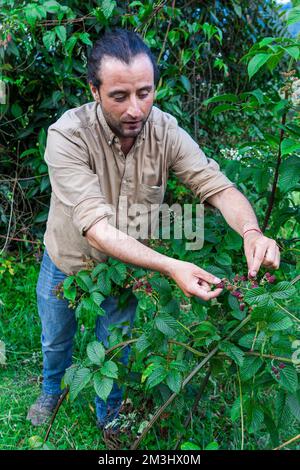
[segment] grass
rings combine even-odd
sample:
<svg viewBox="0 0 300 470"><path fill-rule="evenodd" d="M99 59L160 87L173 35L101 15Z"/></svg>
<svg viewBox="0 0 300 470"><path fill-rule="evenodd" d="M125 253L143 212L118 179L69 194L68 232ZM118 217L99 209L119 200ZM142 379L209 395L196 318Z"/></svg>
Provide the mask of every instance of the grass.
<svg viewBox="0 0 300 470"><path fill-rule="evenodd" d="M7 264L7 258L0 260L0 268L5 266L0 275L1 288L0 299L0 337L6 345L7 365L0 367L0 449L6 450L23 449L30 449L35 435L43 440L49 424L36 428L26 421L27 410L40 393L42 378L42 356L40 342L41 327L36 305L35 288L40 266L34 256L30 255L17 262L17 258L11 255L11 268ZM174 448L179 432L184 434L183 442L192 441L203 449L209 442L217 441L220 449L241 449L241 432L239 419L233 423L230 418L230 408L236 397L234 378L230 374L222 383L218 383L215 378L211 379L197 410L186 430L183 424L192 406L199 384L195 381L188 386L184 394L179 396L175 404L166 411L164 417L154 426L141 443L140 449L157 450L169 450ZM74 402L64 401L53 424L49 439L49 445L56 449L106 450L102 435L95 425L94 398L95 392L91 387L83 390ZM123 436L123 449L128 449L135 438L141 423L146 421L162 402L157 391L146 395L139 382L131 381L127 393L133 404L133 412L127 417L130 421L134 439L128 443ZM273 448L268 436L265 432L250 434L245 429L245 450ZM93 337L92 330L81 333L79 329L75 338L74 362L84 357L86 345ZM287 440L297 433L297 427L281 433L281 442ZM300 445L296 442L288 448L299 449ZM139 372L139 365L135 363L133 370ZM8 270L14 269L14 274Z"/></svg>

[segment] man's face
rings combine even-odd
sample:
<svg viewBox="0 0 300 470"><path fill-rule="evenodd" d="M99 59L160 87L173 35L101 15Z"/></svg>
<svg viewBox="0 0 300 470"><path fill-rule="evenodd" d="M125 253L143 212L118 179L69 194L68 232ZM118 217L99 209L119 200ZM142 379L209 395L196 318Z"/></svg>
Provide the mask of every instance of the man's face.
<svg viewBox="0 0 300 470"><path fill-rule="evenodd" d="M114 58L107 56L102 59L100 77L102 83L99 90L98 89L103 114L108 124L115 134L121 138L135 138L141 131L150 114L153 103L155 90L153 66L147 55L143 54L139 54L133 58L132 62L128 65Z"/></svg>

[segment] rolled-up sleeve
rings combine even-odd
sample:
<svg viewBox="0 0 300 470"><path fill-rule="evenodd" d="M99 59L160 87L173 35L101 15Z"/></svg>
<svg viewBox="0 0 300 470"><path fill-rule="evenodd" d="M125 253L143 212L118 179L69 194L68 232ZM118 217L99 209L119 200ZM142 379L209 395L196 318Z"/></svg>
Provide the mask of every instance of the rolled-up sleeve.
<svg viewBox="0 0 300 470"><path fill-rule="evenodd" d="M46 150L44 158L48 167L51 186L55 195L65 207L65 213L71 217L74 225L79 231L81 235L85 236L86 232L90 227L103 218L114 215L113 207L109 204L107 204L106 199L101 190L98 176L93 171L89 164L89 154L88 149L84 141L76 131L61 129L50 126L48 130Z"/></svg>
<svg viewBox="0 0 300 470"><path fill-rule="evenodd" d="M170 168L179 179L191 189L196 196L200 198L202 204L207 198L224 189L231 187L235 187L235 184L228 179L220 170L218 163L214 160L207 157L194 140L190 137L188 133L178 126L172 128L172 147L170 160L171 162Z"/></svg>

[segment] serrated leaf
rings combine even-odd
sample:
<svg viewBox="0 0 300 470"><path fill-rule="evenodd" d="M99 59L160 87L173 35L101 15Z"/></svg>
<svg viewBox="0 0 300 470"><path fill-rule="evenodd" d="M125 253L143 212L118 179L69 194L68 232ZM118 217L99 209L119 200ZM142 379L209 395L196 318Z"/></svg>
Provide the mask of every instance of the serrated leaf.
<svg viewBox="0 0 300 470"><path fill-rule="evenodd" d="M118 368L117 364L112 361L106 361L100 370L101 374L107 377L112 378L118 378Z"/></svg>
<svg viewBox="0 0 300 470"><path fill-rule="evenodd" d="M244 297L245 301L251 305L257 304L260 306L267 306L272 304L272 300L269 293L266 293L264 288L262 287L257 287L247 291Z"/></svg>
<svg viewBox="0 0 300 470"><path fill-rule="evenodd" d="M293 416L299 421L300 421L300 391L296 392L287 396L287 404Z"/></svg>
<svg viewBox="0 0 300 470"><path fill-rule="evenodd" d="M92 300L94 301L97 306L100 306L103 301L105 298L101 293L97 292L93 292L91 295Z"/></svg>
<svg viewBox="0 0 300 470"><path fill-rule="evenodd" d="M263 361L258 357L250 357L246 356L245 358L244 356L244 361L242 366L240 369L240 377L242 381L246 381L253 377L263 364Z"/></svg>
<svg viewBox="0 0 300 470"><path fill-rule="evenodd" d="M82 389L87 385L90 380L92 376L92 375L91 371L87 368L86 367L82 368L76 369L71 382L70 385L70 400L74 400Z"/></svg>
<svg viewBox="0 0 300 470"><path fill-rule="evenodd" d="M91 277L94 279L99 273L108 269L108 268L107 264L103 263L99 263L93 270L91 274Z"/></svg>
<svg viewBox="0 0 300 470"><path fill-rule="evenodd" d="M167 372L164 368L160 367L156 367L150 375L147 380L147 389L151 389L152 388L160 383L166 378Z"/></svg>
<svg viewBox="0 0 300 470"><path fill-rule="evenodd" d="M69 300L73 302L75 301L76 297L76 292L77 294L76 287L74 286L70 286L68 289L64 288L64 297Z"/></svg>
<svg viewBox="0 0 300 470"><path fill-rule="evenodd" d="M102 0L102 11L106 19L108 19L112 16L114 9L116 6L116 2L113 0Z"/></svg>
<svg viewBox="0 0 300 470"><path fill-rule="evenodd" d="M269 316L268 321L268 326L269 330L274 331L281 331L289 328L293 326L293 322L290 317L289 317L285 314L284 313L279 311L275 311Z"/></svg>
<svg viewBox="0 0 300 470"><path fill-rule="evenodd" d="M169 372L166 378L166 382L168 386L173 392L178 393L180 392L181 388L181 382L182 380L181 373L178 371L173 370Z"/></svg>
<svg viewBox="0 0 300 470"><path fill-rule="evenodd" d="M173 338L176 334L176 330L177 326L176 320L170 315L166 313L158 313L160 314L155 317L155 324L158 330L162 332L164 335L169 336L173 336Z"/></svg>
<svg viewBox="0 0 300 470"><path fill-rule="evenodd" d="M270 293L271 291L271 296L276 299L285 299L291 297L295 295L296 291L295 287L288 282L284 281L282 281L277 284L271 288Z"/></svg>
<svg viewBox="0 0 300 470"><path fill-rule="evenodd" d="M99 365L101 365L103 362L105 358L105 350L101 343L97 342L98 341L93 341L87 345L87 354L92 363Z"/></svg>
<svg viewBox="0 0 300 470"><path fill-rule="evenodd" d="M76 276L72 275L68 277L63 281L63 287L64 289L68 289L72 284L74 281L75 277Z"/></svg>
<svg viewBox="0 0 300 470"><path fill-rule="evenodd" d="M86 292L87 292L92 288L94 287L94 284L89 274L84 271L79 271L76 275L76 281L80 288Z"/></svg>
<svg viewBox="0 0 300 470"><path fill-rule="evenodd" d="M111 290L111 281L107 272L105 271L99 273L97 281L97 285L99 289L103 294L103 295L107 296L110 294Z"/></svg>
<svg viewBox="0 0 300 470"><path fill-rule="evenodd" d="M242 350L232 343L223 341L224 342L220 342L219 347L221 351L225 352L227 356L234 360L234 362L240 366L242 366L244 359L244 353Z"/></svg>
<svg viewBox="0 0 300 470"><path fill-rule="evenodd" d="M280 375L278 380L276 379L281 385L284 388L290 392L296 392L298 385L298 376L296 370L293 366L289 365L286 365L284 369L280 369Z"/></svg>
<svg viewBox="0 0 300 470"><path fill-rule="evenodd" d="M94 388L98 396L105 402L106 402L108 397L110 394L113 387L113 379L107 377L103 377L100 372L97 372L94 376L93 383L94 381Z"/></svg>

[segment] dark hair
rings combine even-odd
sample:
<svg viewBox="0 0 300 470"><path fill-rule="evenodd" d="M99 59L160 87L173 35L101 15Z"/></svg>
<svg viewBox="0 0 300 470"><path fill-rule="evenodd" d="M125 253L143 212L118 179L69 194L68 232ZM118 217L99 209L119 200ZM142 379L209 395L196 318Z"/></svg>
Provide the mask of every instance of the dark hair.
<svg viewBox="0 0 300 470"><path fill-rule="evenodd" d="M144 54L148 56L153 66L154 74L154 83L157 84L159 77L159 70L155 59L149 48L143 41L138 34L132 31L131 31L118 28L113 30L106 30L100 39L95 42L88 58L88 68L87 75L88 81L98 88L101 84L101 80L99 78L101 66L101 62L104 56L108 56L113 57L129 65L132 59L132 58L139 54Z"/></svg>

